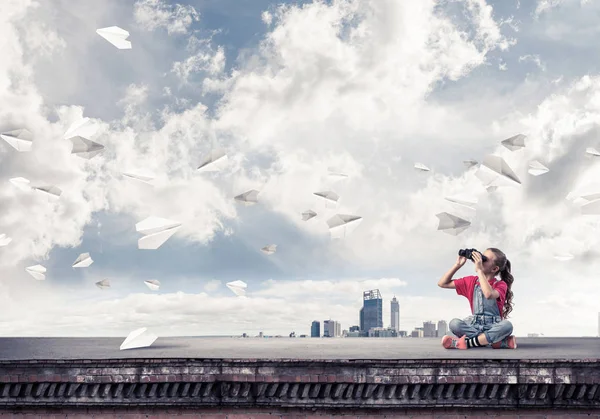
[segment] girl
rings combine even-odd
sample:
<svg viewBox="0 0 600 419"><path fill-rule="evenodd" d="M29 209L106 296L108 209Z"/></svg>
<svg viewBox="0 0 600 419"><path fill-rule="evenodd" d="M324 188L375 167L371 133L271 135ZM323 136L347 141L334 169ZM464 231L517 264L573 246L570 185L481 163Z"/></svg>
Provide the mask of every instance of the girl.
<svg viewBox="0 0 600 419"><path fill-rule="evenodd" d="M455 348L464 349L491 345L494 349L503 348L516 349L516 338L512 336L513 326L511 322L505 319L512 310L512 300L513 294L511 289L514 279L511 273L511 264L503 252L495 248L489 248L483 253L488 259L483 263L480 252L473 252L472 257L477 275L452 280L453 275L466 263L467 258L459 256L457 262L438 282L438 287L456 289L457 294L464 296L469 300L472 315L463 320L456 318L450 321L449 328L459 339L446 335L442 339L442 345L447 349ZM495 279L499 272L501 280Z"/></svg>

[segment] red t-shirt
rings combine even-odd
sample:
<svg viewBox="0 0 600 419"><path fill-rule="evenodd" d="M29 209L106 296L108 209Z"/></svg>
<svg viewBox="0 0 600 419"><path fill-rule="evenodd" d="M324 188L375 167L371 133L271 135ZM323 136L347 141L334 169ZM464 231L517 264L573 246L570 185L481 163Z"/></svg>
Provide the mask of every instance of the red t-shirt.
<svg viewBox="0 0 600 419"><path fill-rule="evenodd" d="M474 275L472 276L468 276L454 280L457 295L465 296L469 301L472 313L473 315L473 296L475 284L479 282L479 277ZM489 282L493 289L498 291L499 297L497 303L501 318L502 316L507 290L507 284L503 281L495 279L489 281Z"/></svg>

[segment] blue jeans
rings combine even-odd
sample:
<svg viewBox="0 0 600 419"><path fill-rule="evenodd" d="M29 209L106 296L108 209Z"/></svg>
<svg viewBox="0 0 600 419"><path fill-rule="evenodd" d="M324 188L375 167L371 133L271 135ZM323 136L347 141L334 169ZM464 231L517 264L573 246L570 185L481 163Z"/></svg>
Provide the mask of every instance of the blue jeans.
<svg viewBox="0 0 600 419"><path fill-rule="evenodd" d="M460 338L465 335L468 339L477 336L484 333L489 345L501 341L512 334L513 326L511 322L507 320L502 320L500 316L478 315L474 315L466 318L464 320L455 318L450 321L449 328L453 334Z"/></svg>

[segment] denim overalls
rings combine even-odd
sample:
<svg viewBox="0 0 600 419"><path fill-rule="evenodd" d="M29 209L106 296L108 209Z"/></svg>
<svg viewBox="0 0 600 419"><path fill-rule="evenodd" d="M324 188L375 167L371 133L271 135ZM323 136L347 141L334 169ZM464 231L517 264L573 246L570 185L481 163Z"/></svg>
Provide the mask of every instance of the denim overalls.
<svg viewBox="0 0 600 419"><path fill-rule="evenodd" d="M475 283L473 298L473 315L469 316L463 320L455 318L450 321L449 328L453 334L460 338L465 334L468 339L484 333L489 345L501 341L506 337L510 336L513 330L513 326L510 321L501 319L496 299L485 299L479 283Z"/></svg>

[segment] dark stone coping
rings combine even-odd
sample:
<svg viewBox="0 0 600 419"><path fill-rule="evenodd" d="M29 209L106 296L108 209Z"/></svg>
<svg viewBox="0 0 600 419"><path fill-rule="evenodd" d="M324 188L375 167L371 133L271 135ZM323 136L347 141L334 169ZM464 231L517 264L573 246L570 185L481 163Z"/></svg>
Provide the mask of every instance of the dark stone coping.
<svg viewBox="0 0 600 419"><path fill-rule="evenodd" d="M370 409L482 407L489 409L539 408L588 409L600 408L600 359L401 359L397 360L365 359L336 360L278 359L234 359L130 358L126 359L52 359L0 361L0 408L21 408L41 406L99 407L104 406L256 407L276 406L294 408L351 408Z"/></svg>

